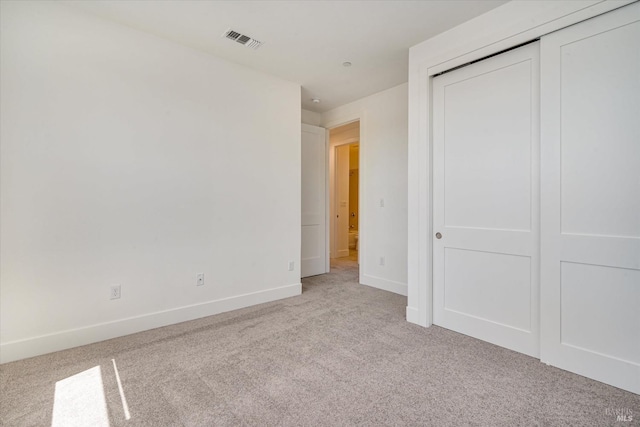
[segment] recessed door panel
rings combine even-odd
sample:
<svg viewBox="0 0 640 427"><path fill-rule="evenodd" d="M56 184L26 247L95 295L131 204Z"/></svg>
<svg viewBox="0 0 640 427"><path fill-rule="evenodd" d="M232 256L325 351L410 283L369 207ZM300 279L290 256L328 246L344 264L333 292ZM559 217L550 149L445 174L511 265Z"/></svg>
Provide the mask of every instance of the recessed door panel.
<svg viewBox="0 0 640 427"><path fill-rule="evenodd" d="M640 324L640 293L635 290L640 282L640 270L618 268L567 262L561 262L561 290L560 294L561 308L561 344L581 349L585 351L623 360L640 365L640 337L637 332ZM632 296L630 298L618 298L624 295Z"/></svg>
<svg viewBox="0 0 640 427"><path fill-rule="evenodd" d="M640 238L640 107L640 80L637 67L630 66L630 62L639 62L640 48L634 41L640 40L640 24L623 26L616 29L564 44L554 49L560 56L561 116L560 142L561 146L561 216L562 233Z"/></svg>
<svg viewBox="0 0 640 427"><path fill-rule="evenodd" d="M446 226L517 230L531 230L531 131L530 127L531 107L531 61L510 64L467 79L450 81L444 88L445 112L443 119L445 142L444 149L444 169L445 201L444 218Z"/></svg>
<svg viewBox="0 0 640 427"><path fill-rule="evenodd" d="M468 250L445 248L445 285L444 306L445 310L456 312L507 327L529 332L531 328L531 272L530 257L526 257Z"/></svg>

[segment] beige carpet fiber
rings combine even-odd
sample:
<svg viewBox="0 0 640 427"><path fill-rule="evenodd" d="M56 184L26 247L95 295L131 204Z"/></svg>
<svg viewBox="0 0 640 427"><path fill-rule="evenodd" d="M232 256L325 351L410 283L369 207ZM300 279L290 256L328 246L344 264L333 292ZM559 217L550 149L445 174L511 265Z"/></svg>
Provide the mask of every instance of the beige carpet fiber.
<svg viewBox="0 0 640 427"><path fill-rule="evenodd" d="M304 279L302 296L274 302L0 366L0 425L7 426L88 425L135 426L215 426L219 425L286 426L406 425L411 426L501 426L528 425L617 426L640 425L640 396L545 365L534 359L439 327L423 328L405 322L405 297L357 284L356 264L347 260L335 264L330 274ZM615 421L621 409L634 418L631 422ZM113 359L116 363L123 393L119 389Z"/></svg>

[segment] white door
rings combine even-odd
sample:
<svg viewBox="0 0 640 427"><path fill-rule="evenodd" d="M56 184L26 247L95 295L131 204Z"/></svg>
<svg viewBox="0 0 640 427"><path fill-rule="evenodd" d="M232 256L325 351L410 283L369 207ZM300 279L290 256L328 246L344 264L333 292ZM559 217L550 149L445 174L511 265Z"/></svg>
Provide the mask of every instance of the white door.
<svg viewBox="0 0 640 427"><path fill-rule="evenodd" d="M336 230L335 234L336 240L336 257L345 257L349 255L349 248L348 244L349 232L349 177L350 145L340 145L335 148L335 171L336 175L335 179L336 199Z"/></svg>
<svg viewBox="0 0 640 427"><path fill-rule="evenodd" d="M301 196L302 200L301 217L302 228L301 237L301 278L325 273L329 271L327 244L327 153L326 130L323 128L302 124L302 181L301 186L302 192Z"/></svg>
<svg viewBox="0 0 640 427"><path fill-rule="evenodd" d="M434 324L533 356L539 355L539 166L538 107L539 103L538 42L528 45L433 78L433 229L436 234L433 241Z"/></svg>
<svg viewBox="0 0 640 427"><path fill-rule="evenodd" d="M541 321L541 359L545 362L640 394L640 4L636 3L554 33L542 38L541 75L542 198Z"/></svg>

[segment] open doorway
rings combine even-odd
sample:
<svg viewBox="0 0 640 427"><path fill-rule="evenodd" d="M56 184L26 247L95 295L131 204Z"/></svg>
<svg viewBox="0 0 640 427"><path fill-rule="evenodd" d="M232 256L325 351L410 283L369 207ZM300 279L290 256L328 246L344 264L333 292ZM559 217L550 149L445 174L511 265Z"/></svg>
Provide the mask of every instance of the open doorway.
<svg viewBox="0 0 640 427"><path fill-rule="evenodd" d="M333 264L339 263L343 267L350 263L353 268L358 268L359 260L360 236L360 137L360 121L354 121L329 130L330 152L330 218L330 256Z"/></svg>

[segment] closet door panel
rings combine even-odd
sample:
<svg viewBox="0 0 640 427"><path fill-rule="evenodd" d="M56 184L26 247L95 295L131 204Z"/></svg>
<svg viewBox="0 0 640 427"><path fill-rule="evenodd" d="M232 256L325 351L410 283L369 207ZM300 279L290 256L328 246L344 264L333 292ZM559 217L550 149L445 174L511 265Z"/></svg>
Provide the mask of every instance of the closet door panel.
<svg viewBox="0 0 640 427"><path fill-rule="evenodd" d="M539 200L538 43L533 43L433 78L433 125L434 137L433 218L435 237L433 245L434 324L536 357L539 353L539 279Z"/></svg>
<svg viewBox="0 0 640 427"><path fill-rule="evenodd" d="M541 43L541 353L542 361L640 394L640 59L640 4L636 3L543 37Z"/></svg>

